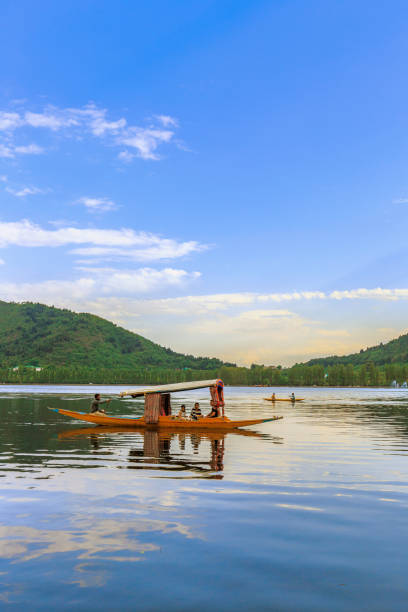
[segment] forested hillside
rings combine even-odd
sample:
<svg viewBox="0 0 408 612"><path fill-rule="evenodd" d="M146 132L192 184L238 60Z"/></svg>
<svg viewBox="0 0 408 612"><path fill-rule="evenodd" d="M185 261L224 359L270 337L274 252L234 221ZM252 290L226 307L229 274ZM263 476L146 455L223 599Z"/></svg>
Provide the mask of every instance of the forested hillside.
<svg viewBox="0 0 408 612"><path fill-rule="evenodd" d="M351 364L355 366L372 363L375 365L396 364L408 363L408 333L385 344L381 343L376 346L363 349L358 353L348 355L339 357L333 356L315 359L310 360L306 365L322 365L324 366L345 364Z"/></svg>
<svg viewBox="0 0 408 612"><path fill-rule="evenodd" d="M129 369L144 367L157 367L174 369L213 370L222 366L223 362L218 359L179 354L97 316L84 313L79 314L66 310L35 303L11 303L0 301L0 367L27 366L60 366L73 367Z"/></svg>
<svg viewBox="0 0 408 612"><path fill-rule="evenodd" d="M139 335L126 330L102 318L89 314L79 314L66 310L33 303L9 303L0 301L0 382L32 383L158 384L221 377L226 384L239 385L326 386L387 386L395 381L401 385L408 380L408 335L348 356L316 359L287 368L259 365L254 364L249 368L236 366L217 359L180 354L154 343Z"/></svg>

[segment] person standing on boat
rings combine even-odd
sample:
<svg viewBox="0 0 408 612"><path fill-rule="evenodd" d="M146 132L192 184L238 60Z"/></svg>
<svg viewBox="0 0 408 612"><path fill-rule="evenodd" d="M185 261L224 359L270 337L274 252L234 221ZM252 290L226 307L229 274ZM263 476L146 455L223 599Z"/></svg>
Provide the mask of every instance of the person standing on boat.
<svg viewBox="0 0 408 612"><path fill-rule="evenodd" d="M105 413L105 410L100 408L101 403L102 404L109 404L111 400L109 399L102 401L99 393L98 393L94 395L94 399L91 404L90 412L93 413Z"/></svg>

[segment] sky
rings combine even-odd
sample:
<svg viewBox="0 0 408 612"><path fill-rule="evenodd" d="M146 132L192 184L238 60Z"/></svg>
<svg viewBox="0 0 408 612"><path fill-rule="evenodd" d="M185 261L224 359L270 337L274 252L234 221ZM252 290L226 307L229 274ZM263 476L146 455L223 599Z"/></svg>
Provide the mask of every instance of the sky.
<svg viewBox="0 0 408 612"><path fill-rule="evenodd" d="M408 332L408 177L407 104L408 6L404 1L360 0L189 0L140 2L104 0L19 0L2 0L0 10L0 300L33 301L97 314L177 351L217 357L245 365L256 363L288 365L318 356L350 353Z"/></svg>

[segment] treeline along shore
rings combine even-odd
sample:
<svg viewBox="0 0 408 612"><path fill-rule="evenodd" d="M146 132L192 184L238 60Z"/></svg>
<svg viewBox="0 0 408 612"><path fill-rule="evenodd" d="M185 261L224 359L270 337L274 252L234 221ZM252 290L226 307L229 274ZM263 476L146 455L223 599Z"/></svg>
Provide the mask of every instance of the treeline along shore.
<svg viewBox="0 0 408 612"><path fill-rule="evenodd" d="M255 365L248 367L240 367L213 357L196 357L175 352L97 316L86 313L76 313L66 310L31 302L16 303L0 301L0 383L31 384L117 384L130 385L163 384L215 378L222 378L226 384L248 386L261 385L280 386L388 386L395 382L401 384L408 380L408 333L387 343L368 348L354 354L314 359L308 362L290 367Z"/></svg>
<svg viewBox="0 0 408 612"><path fill-rule="evenodd" d="M298 365L288 368L253 365L249 368L226 366L209 370L187 369L172 369L159 367L123 369L77 366L46 366L40 369L35 367L23 366L11 368L0 368L0 383L29 384L141 384L163 384L217 378L221 378L226 385L247 386L263 385L270 386L354 386L370 387L389 386L395 381L400 385L408 380L408 364L389 364L378 366L372 363L356 366L349 364L338 364L326 367L322 365Z"/></svg>

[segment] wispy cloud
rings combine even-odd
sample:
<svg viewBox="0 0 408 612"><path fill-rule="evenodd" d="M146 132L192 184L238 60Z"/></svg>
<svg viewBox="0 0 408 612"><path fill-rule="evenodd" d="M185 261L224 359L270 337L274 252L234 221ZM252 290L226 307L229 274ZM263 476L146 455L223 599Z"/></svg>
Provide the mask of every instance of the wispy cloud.
<svg viewBox="0 0 408 612"><path fill-rule="evenodd" d="M118 154L118 159L126 163L130 163L135 157L135 154L133 154L126 150L122 151Z"/></svg>
<svg viewBox="0 0 408 612"><path fill-rule="evenodd" d="M170 126L174 127L178 127L178 121L174 118L168 115L156 115L156 119L165 127L169 127Z"/></svg>
<svg viewBox="0 0 408 612"><path fill-rule="evenodd" d="M165 259L171 259L186 256L192 253L204 250L206 247L193 241L178 243L174 240L168 239L151 240L147 238L145 248L142 249L139 247L135 249L120 247L84 247L71 250L72 254L100 259L120 260L125 259L129 259L137 261L145 261Z"/></svg>
<svg viewBox="0 0 408 612"><path fill-rule="evenodd" d="M144 159L157 160L161 157L156 152L159 145L163 143L169 143L174 135L174 132L169 130L131 127L119 136L117 140L118 144L127 146L136 151L138 156ZM123 160L123 152L120 153Z"/></svg>
<svg viewBox="0 0 408 612"><path fill-rule="evenodd" d="M13 130L22 125L22 121L21 117L19 113L15 112L0 111L0 130L4 131L8 131Z"/></svg>
<svg viewBox="0 0 408 612"><path fill-rule="evenodd" d="M19 301L29 300L50 303L61 303L61 300L87 300L103 295L139 295L174 287L179 288L199 277L198 271L191 273L181 269L166 268L159 270L148 268L142 268L135 270L120 270L109 268L83 268L84 275L74 280L50 280L34 283L0 283L0 299Z"/></svg>
<svg viewBox="0 0 408 612"><path fill-rule="evenodd" d="M0 158L12 158L15 156L13 150L8 146L2 143L0 143Z"/></svg>
<svg viewBox="0 0 408 612"><path fill-rule="evenodd" d="M395 204L407 204L408 202L408 198L396 198L398 199L394 199L393 202Z"/></svg>
<svg viewBox="0 0 408 612"><path fill-rule="evenodd" d="M14 149L14 153L21 154L33 154L35 155L40 154L44 152L43 148L35 144L32 143L27 145L21 146L15 146Z"/></svg>
<svg viewBox="0 0 408 612"><path fill-rule="evenodd" d="M0 157L11 158L19 154L38 154L43 152L43 148L34 143L14 145L14 133L18 130L24 133L24 129L44 129L53 132L63 132L68 136L75 135L82 138L87 134L97 138L109 138L109 144L119 146L122 150L117 157L123 161L130 162L135 156L147 160L158 160L160 156L157 149L162 145L171 142L178 124L177 120L168 115L156 115L153 124L142 126L130 125L125 117L113 119L109 118L107 109L100 108L91 103L83 107L77 108L59 108L55 106L48 106L40 112L25 110L11 112L6 110L0 111L0 131L4 136L3 141L0 145Z"/></svg>
<svg viewBox="0 0 408 612"><path fill-rule="evenodd" d="M18 189L14 189L10 187L6 187L6 191L11 194L17 197L25 197L29 195L43 194L45 191L36 187L26 187Z"/></svg>
<svg viewBox="0 0 408 612"><path fill-rule="evenodd" d="M82 197L78 201L78 203L83 204L89 212L105 212L113 210L117 208L117 205L111 200L107 198Z"/></svg>
<svg viewBox="0 0 408 612"><path fill-rule="evenodd" d="M271 310L258 307L269 303L297 302L317 300L321 301L358 300L365 300L369 299L378 301L403 300L408 299L408 288L390 289L363 289L327 292L304 292L282 293L263 294L257 293L238 293L195 295L182 296L149 301L146 312L155 312L159 314L167 314L184 317L193 315L206 316L216 313L235 312L244 309L253 308L253 310L247 310L247 317L267 318L271 316L289 316L288 309Z"/></svg>
<svg viewBox="0 0 408 612"><path fill-rule="evenodd" d="M130 228L114 229L103 229L68 227L63 227L53 230L46 229L27 220L15 222L0 222L0 247L4 248L8 246L33 247L58 247L72 245L96 245L75 249L71 253L108 259L113 257L128 258L141 261L172 259L187 255L204 250L206 246L194 241L181 242L145 232L137 232Z"/></svg>
<svg viewBox="0 0 408 612"><path fill-rule="evenodd" d="M44 152L43 148L37 145L32 143L27 145L21 146L15 146L11 144L6 144L0 143L0 157L7 158L15 158L17 154L24 155L28 155L32 154L36 155Z"/></svg>

